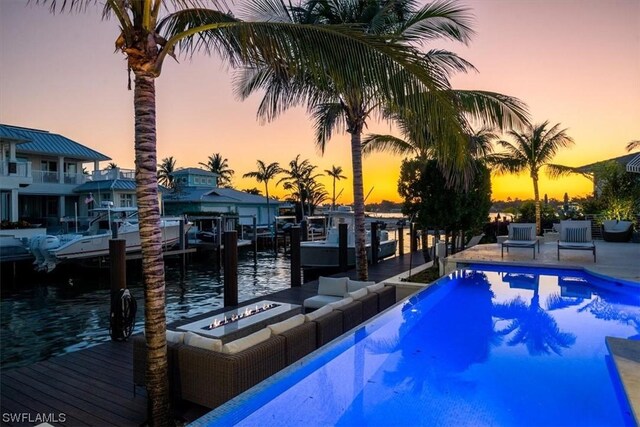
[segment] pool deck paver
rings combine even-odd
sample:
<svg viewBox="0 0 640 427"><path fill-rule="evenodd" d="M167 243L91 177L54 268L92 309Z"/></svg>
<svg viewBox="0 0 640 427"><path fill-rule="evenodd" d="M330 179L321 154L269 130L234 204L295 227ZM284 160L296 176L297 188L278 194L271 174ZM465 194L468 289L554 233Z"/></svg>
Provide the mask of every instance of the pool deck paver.
<svg viewBox="0 0 640 427"><path fill-rule="evenodd" d="M591 252L582 250L561 250L559 262L557 258L557 242L540 243L540 253L536 252L536 258L533 259L531 248L510 248L508 253L504 251L504 258L501 258L501 249L499 243L477 245L464 251L455 254L445 259L446 271L454 270L457 264L474 263L500 263L538 267L573 268L583 269L592 273L640 283L640 244L607 242L596 240L595 242L597 255L595 264Z"/></svg>
<svg viewBox="0 0 640 427"><path fill-rule="evenodd" d="M606 342L613 359L629 403L631 407L636 423L640 425L640 341L611 337L606 337Z"/></svg>

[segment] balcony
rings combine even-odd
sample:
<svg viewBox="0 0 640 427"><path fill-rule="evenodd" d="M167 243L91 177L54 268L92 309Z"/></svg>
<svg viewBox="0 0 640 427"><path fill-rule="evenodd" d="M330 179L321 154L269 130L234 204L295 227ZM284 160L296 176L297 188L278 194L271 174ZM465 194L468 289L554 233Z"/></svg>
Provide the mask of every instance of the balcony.
<svg viewBox="0 0 640 427"><path fill-rule="evenodd" d="M86 176L81 173L63 173L63 182L60 182L60 173L47 171L33 170L32 172L34 184L44 183L51 184L56 184L60 183L64 184L77 185L84 183L86 180Z"/></svg>
<svg viewBox="0 0 640 427"><path fill-rule="evenodd" d="M134 180L135 178L135 170L130 169L112 168L113 169L98 170L94 170L92 174L92 181L98 181L121 179Z"/></svg>
<svg viewBox="0 0 640 427"><path fill-rule="evenodd" d="M2 161L4 162L0 162L0 176L22 177L27 178L31 178L31 162Z"/></svg>

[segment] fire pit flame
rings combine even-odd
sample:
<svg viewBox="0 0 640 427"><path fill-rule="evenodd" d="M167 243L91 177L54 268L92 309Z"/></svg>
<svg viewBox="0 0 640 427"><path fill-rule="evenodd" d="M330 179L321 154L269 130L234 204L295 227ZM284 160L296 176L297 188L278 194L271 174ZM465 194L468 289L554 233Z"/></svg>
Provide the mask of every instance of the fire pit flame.
<svg viewBox="0 0 640 427"><path fill-rule="evenodd" d="M231 317L229 320L226 316L221 320L215 317L207 329L215 329L222 326L236 322L240 320L254 315L268 310L272 308L276 307L280 304L266 303L261 306L260 308L257 304L254 309L246 308L243 313L231 315Z"/></svg>

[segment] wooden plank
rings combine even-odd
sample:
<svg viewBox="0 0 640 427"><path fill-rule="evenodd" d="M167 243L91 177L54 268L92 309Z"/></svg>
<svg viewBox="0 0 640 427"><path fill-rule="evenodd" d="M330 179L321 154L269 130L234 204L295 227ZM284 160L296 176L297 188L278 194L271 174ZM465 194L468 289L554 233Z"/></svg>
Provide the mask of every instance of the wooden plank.
<svg viewBox="0 0 640 427"><path fill-rule="evenodd" d="M3 383L2 390L2 414L21 414L25 413L34 415L39 414L60 414L60 411L52 406L38 401L26 395L21 391L17 390L13 387ZM65 424L74 426L89 425L79 419L65 414ZM5 425L25 425L25 423L14 422L10 422Z"/></svg>
<svg viewBox="0 0 640 427"><path fill-rule="evenodd" d="M102 346L97 346L82 350L82 354L89 355L97 361L100 361L104 363L122 368L132 370L132 364L133 352L130 350L125 353L110 352L105 352L104 349L100 348Z"/></svg>
<svg viewBox="0 0 640 427"><path fill-rule="evenodd" d="M131 424L133 421L119 414L119 408L114 407L115 412L104 408L100 405L101 399L94 399L90 396L79 392L72 387L69 387L59 383L51 384L43 381L40 374L28 369L18 373L14 371L8 374L18 378L23 384L28 384L45 394L62 400L71 406L100 418L104 421L119 425L126 424ZM74 414L70 410L69 414Z"/></svg>
<svg viewBox="0 0 640 427"><path fill-rule="evenodd" d="M15 383L14 387L35 401L56 408L57 411L64 413L70 417L79 419L88 424L99 425L103 425L107 420L102 419L87 411L76 407L66 401L67 396L62 393L56 393L54 389L52 394L50 388L46 387L42 391L42 384L35 383L29 377L25 378L22 374L18 373L14 370L4 374L3 383L3 389L7 377L13 379Z"/></svg>
<svg viewBox="0 0 640 427"><path fill-rule="evenodd" d="M121 382L124 374L109 370L103 365L96 364L94 360L78 355L70 354L63 357L50 359L51 362L65 366L88 377L101 381L117 383ZM125 385L123 388L127 388Z"/></svg>

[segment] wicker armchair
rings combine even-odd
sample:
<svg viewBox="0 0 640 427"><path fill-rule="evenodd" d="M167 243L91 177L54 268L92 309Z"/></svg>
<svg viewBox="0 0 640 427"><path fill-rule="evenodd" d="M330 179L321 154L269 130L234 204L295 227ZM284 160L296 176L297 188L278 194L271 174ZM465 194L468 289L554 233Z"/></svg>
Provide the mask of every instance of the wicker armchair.
<svg viewBox="0 0 640 427"><path fill-rule="evenodd" d="M342 332L346 332L352 329L358 325L363 322L363 315L362 302L358 300L354 300L354 301L348 304L341 307L336 308L335 310L341 312L343 317L343 328Z"/></svg>
<svg viewBox="0 0 640 427"><path fill-rule="evenodd" d="M343 333L343 317L342 312L333 311L313 321L316 325L316 330L317 334L316 337L317 341L316 343L318 348L338 337Z"/></svg>
<svg viewBox="0 0 640 427"><path fill-rule="evenodd" d="M378 294L378 312L381 312L392 306L396 303L396 292L394 286L386 286L378 291L373 291Z"/></svg>
<svg viewBox="0 0 640 427"><path fill-rule="evenodd" d="M181 393L183 399L209 408L215 408L284 368L286 364L286 340L283 336L275 335L267 340L235 354L225 354L185 345L179 348L178 358L181 382Z"/></svg>
<svg viewBox="0 0 640 427"><path fill-rule="evenodd" d="M132 337L133 353L133 373L134 395L138 386L146 387L146 359L147 355L146 340L144 335L139 334ZM173 402L177 402L181 399L180 392L180 380L179 369L177 361L178 357L178 351L182 344L167 342L167 349L168 368L169 384L169 388L170 396Z"/></svg>
<svg viewBox="0 0 640 427"><path fill-rule="evenodd" d="M378 312L378 294L370 291L367 295L359 299L362 304L362 320L363 322L375 316Z"/></svg>
<svg viewBox="0 0 640 427"><path fill-rule="evenodd" d="M607 220L603 222L602 226L602 235L604 240L608 242L627 242L632 239L633 229L633 223L630 221Z"/></svg>
<svg viewBox="0 0 640 427"><path fill-rule="evenodd" d="M313 351L317 348L317 325L313 322L308 322L278 334L286 339L286 364L289 365L295 362Z"/></svg>

